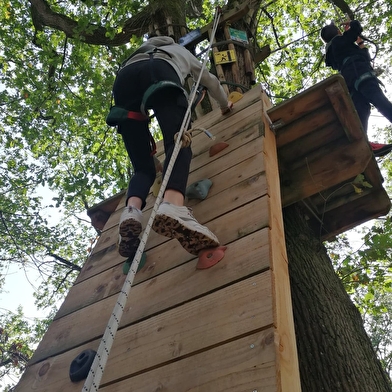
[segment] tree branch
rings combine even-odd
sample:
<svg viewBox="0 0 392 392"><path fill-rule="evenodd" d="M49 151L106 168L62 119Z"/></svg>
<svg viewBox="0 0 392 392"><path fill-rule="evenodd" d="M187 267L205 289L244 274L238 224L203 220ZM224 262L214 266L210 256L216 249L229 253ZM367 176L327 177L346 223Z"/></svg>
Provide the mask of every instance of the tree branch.
<svg viewBox="0 0 392 392"><path fill-rule="evenodd" d="M75 264L70 262L62 257L52 253L48 253L48 255L52 257L61 263L67 266L72 270L82 271L80 270L83 269L79 266Z"/></svg>
<svg viewBox="0 0 392 392"><path fill-rule="evenodd" d="M67 38L77 38L88 44L95 45L118 46L128 43L133 35L141 36L148 31L148 22L151 17L148 7L144 9L131 18L126 20L123 26L123 30L112 38L105 36L108 30L101 26L90 24L86 27L90 30L92 26L92 33L81 30L78 22L63 14L57 13L53 11L45 0L29 0L31 5L31 13L33 24L37 30L43 30L44 27L49 27L63 32Z"/></svg>

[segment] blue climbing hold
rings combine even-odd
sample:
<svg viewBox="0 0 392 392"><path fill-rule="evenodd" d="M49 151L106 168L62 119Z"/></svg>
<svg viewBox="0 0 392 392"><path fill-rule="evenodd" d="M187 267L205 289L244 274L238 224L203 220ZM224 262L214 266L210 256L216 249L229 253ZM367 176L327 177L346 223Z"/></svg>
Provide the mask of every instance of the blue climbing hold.
<svg viewBox="0 0 392 392"><path fill-rule="evenodd" d="M208 179L203 179L192 184L187 187L185 195L189 198L187 199L198 199L203 200L207 197L209 190L212 185L212 181Z"/></svg>

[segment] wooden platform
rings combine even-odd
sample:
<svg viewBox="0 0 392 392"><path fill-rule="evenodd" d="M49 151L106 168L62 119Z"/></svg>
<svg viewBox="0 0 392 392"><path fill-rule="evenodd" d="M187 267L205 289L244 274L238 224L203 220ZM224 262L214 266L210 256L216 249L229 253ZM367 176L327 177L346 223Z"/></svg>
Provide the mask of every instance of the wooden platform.
<svg viewBox="0 0 392 392"><path fill-rule="evenodd" d="M192 143L194 155L188 184L208 177L213 183L207 198L188 202L198 220L209 227L228 248L223 260L208 270L196 270L197 259L182 249L178 242L151 232L147 244L147 263L137 274L103 376L100 391L109 392L193 391L206 392L250 391L269 392L300 392L299 376L283 228L275 138L266 125L264 113L269 100L258 85L236 103L233 113L223 117L218 109L198 120L195 126L208 129L217 139L211 140L203 134L195 136ZM108 220L97 219L96 224L104 227L98 242L37 349L16 389L17 392L39 391L44 392L81 391L84 382L71 383L68 375L71 362L85 349L97 349L125 278L122 272L124 259L117 253L118 221L125 202L123 194L119 200L111 199L91 210L92 215L102 210L102 217L109 215ZM228 143L228 147L216 155L209 157L209 147L221 141ZM143 217L145 227L155 199L150 193Z"/></svg>
<svg viewBox="0 0 392 392"><path fill-rule="evenodd" d="M282 205L286 206L298 202L304 205L309 210L309 216L316 231L320 233L321 239L328 239L357 225L371 219L387 214L390 208L390 199L382 185L383 181L377 162L367 141L344 80L340 75L335 75L275 107L268 111L276 137L281 185Z"/></svg>

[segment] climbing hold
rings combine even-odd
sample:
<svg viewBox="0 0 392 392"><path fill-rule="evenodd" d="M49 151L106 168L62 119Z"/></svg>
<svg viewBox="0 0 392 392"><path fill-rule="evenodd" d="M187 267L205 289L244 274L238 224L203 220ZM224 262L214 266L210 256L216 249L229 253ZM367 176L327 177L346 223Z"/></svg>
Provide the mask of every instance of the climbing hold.
<svg viewBox="0 0 392 392"><path fill-rule="evenodd" d="M87 378L89 372L92 364L96 354L96 350L88 349L81 352L71 363L69 373L70 378L72 382L77 382Z"/></svg>
<svg viewBox="0 0 392 392"><path fill-rule="evenodd" d="M212 181L208 179L204 179L199 181L198 181L190 185L186 188L185 196L189 199L198 199L203 200L207 197L209 190L212 185Z"/></svg>
<svg viewBox="0 0 392 392"><path fill-rule="evenodd" d="M152 186L152 192L155 198L156 196L157 198L162 182L162 175L161 173L157 173L156 178Z"/></svg>
<svg viewBox="0 0 392 392"><path fill-rule="evenodd" d="M209 156L211 157L215 155L224 149L229 146L229 144L225 142L220 142L210 147L209 152Z"/></svg>
<svg viewBox="0 0 392 392"><path fill-rule="evenodd" d="M218 263L219 261L223 259L225 253L224 253L227 248L227 246L218 246L220 247L207 249L200 251L199 255L199 259L196 268L199 269L206 269L211 267Z"/></svg>
<svg viewBox="0 0 392 392"><path fill-rule="evenodd" d="M123 267L123 274L126 275L128 274L130 268L134 258L134 256L130 257L124 262ZM137 271L138 272L143 268L146 262L147 257L146 252L143 252L142 256L139 263Z"/></svg>
<svg viewBox="0 0 392 392"><path fill-rule="evenodd" d="M240 93L236 91L234 91L230 93L228 99L230 101L233 103L235 103L241 99L243 98L243 94Z"/></svg>

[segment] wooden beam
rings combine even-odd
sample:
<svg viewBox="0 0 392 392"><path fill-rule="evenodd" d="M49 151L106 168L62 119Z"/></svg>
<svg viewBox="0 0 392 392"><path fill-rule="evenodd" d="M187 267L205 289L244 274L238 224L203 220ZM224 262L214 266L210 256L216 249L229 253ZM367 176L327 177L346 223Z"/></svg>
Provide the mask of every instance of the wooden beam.
<svg viewBox="0 0 392 392"><path fill-rule="evenodd" d="M99 230L103 230L105 225L107 221L111 215L116 209L119 203L125 194L125 189L124 191L111 197L104 201L94 206L87 210L87 215L90 217L92 226Z"/></svg>
<svg viewBox="0 0 392 392"><path fill-rule="evenodd" d="M326 92L336 113L349 140L358 140L365 137L365 134L363 129L359 118L352 101L346 85L341 82L336 82L330 86L325 89ZM362 132L358 132L359 129Z"/></svg>
<svg viewBox="0 0 392 392"><path fill-rule="evenodd" d="M269 128L269 123L263 114L263 120L266 127L265 136L264 160L268 186L268 192L269 200L268 209L270 218L269 222L270 232L269 232L271 256L272 284L272 292L274 303L274 309L275 341L277 348L277 367L278 387L277 391L286 392L300 392L301 390L298 359L293 314L287 255L286 250L280 192L277 151L275 136ZM261 99L267 109L270 104L269 99L263 91Z"/></svg>
<svg viewBox="0 0 392 392"><path fill-rule="evenodd" d="M266 45L262 47L254 54L254 60L255 64L258 64L268 57L271 53L271 50L269 45Z"/></svg>
<svg viewBox="0 0 392 392"><path fill-rule="evenodd" d="M391 206L390 198L384 189L380 189L373 192L367 193L362 197L354 200L331 211L328 211L323 217L323 226L325 230L321 238L323 240L329 239L345 231L371 219L386 215L389 211Z"/></svg>
<svg viewBox="0 0 392 392"><path fill-rule="evenodd" d="M320 154L320 159L309 160L304 156L302 160L302 166L281 176L281 181L282 201L284 207L294 203L307 198L319 192L324 191L333 186L351 179L365 170L369 162L372 157L372 153L368 144L364 139L349 143L342 143L336 146L330 146L326 147L323 154Z"/></svg>

